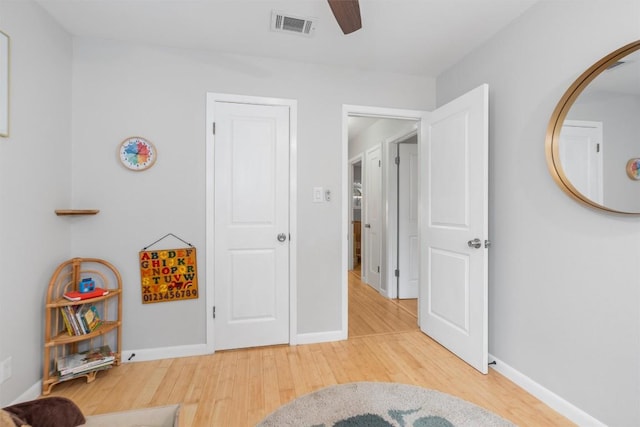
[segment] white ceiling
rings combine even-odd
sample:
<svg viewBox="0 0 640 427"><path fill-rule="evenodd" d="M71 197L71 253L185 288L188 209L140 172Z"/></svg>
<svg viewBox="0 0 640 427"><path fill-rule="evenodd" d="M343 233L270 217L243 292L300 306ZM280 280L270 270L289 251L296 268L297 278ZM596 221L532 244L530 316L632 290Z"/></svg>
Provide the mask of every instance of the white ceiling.
<svg viewBox="0 0 640 427"><path fill-rule="evenodd" d="M349 35L343 35L333 17L326 0L35 0L74 36L103 38L171 47L192 48L356 68L436 77L521 14L538 0L360 0L363 29ZM316 33L311 37L270 31L271 10L276 10L296 16L316 18Z"/></svg>

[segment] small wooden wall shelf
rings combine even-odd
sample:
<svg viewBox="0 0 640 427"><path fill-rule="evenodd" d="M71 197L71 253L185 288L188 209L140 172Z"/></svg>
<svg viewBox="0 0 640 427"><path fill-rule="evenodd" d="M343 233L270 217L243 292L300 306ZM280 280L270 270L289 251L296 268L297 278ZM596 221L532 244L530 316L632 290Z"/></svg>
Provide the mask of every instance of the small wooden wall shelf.
<svg viewBox="0 0 640 427"><path fill-rule="evenodd" d="M96 209L87 209L83 210L77 209L58 209L60 210L55 210L56 215L61 216L82 215L94 215L100 212Z"/></svg>

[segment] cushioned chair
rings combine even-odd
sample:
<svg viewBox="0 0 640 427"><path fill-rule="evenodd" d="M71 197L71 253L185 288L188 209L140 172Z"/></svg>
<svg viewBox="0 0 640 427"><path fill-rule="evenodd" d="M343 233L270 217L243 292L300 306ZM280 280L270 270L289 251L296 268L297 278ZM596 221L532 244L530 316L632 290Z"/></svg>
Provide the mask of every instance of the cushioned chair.
<svg viewBox="0 0 640 427"><path fill-rule="evenodd" d="M20 427L24 426L41 427L75 427L84 424L86 421L81 411L75 403L67 398L59 397L48 397L46 398L34 400L13 405L3 408L0 412L0 427Z"/></svg>
<svg viewBox="0 0 640 427"><path fill-rule="evenodd" d="M75 403L67 398L59 397L47 397L10 406L0 410L0 427L75 427L79 426L90 427L128 427L137 426L160 427L179 427L179 404L94 415L85 417Z"/></svg>

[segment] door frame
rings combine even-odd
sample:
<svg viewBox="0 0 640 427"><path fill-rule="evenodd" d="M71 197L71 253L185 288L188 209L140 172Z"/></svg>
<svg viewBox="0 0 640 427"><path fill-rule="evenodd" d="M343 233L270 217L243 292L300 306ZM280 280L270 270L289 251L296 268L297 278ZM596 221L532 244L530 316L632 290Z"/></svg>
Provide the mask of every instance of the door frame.
<svg viewBox="0 0 640 427"><path fill-rule="evenodd" d="M342 186L343 190L342 195L342 235L345 236L341 250L342 258L342 280L341 289L342 293L341 304L342 317L341 322L342 327L340 335L342 339L348 339L348 259L349 249L348 247L351 242L349 230L349 211L351 204L349 200L351 193L349 174L350 163L348 150L349 146L348 129L348 119L350 115L357 116L363 116L393 119L397 119L416 120L418 126L430 114L426 111L355 105L342 104ZM387 231L383 230L383 235Z"/></svg>
<svg viewBox="0 0 640 427"><path fill-rule="evenodd" d="M205 276L206 310L206 353L215 353L214 310L215 303L214 290L215 284L214 275L215 267L213 258L215 237L214 232L214 204L215 200L214 187L214 154L215 138L213 125L215 121L213 105L217 102L222 102L271 106L289 106L289 112L289 268L289 345L297 345L297 216L297 100L292 99L261 97L207 92L206 97L205 184L205 260L206 272Z"/></svg>

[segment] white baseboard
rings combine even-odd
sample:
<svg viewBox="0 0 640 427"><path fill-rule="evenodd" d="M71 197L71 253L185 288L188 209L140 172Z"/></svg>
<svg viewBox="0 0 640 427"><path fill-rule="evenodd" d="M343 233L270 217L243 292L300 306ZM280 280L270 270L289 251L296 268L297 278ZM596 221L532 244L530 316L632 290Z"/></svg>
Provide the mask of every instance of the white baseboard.
<svg viewBox="0 0 640 427"><path fill-rule="evenodd" d="M121 356L123 363L132 362L147 361L171 358L198 356L209 353L206 344L198 344L194 345L190 345L149 349L129 350L122 351Z"/></svg>
<svg viewBox="0 0 640 427"><path fill-rule="evenodd" d="M128 350L124 350L121 355L123 363L142 361L147 361L171 358L182 357L198 356L211 353L207 348L207 344L198 344L196 345L191 345L150 349ZM330 331L317 333L299 334L291 341L291 345L320 343L325 342L339 341L347 339L346 332L340 331Z"/></svg>
<svg viewBox="0 0 640 427"><path fill-rule="evenodd" d="M315 333L297 334L296 344L310 344L326 342L339 341L347 339L347 335L346 331L339 330L337 331L332 331Z"/></svg>
<svg viewBox="0 0 640 427"><path fill-rule="evenodd" d="M497 363L490 366L495 370L528 392L559 413L578 425L584 427L606 427L606 425L582 410L528 377L490 354L489 359Z"/></svg>
<svg viewBox="0 0 640 427"><path fill-rule="evenodd" d="M147 361L169 358L197 356L209 353L205 344L193 345L170 347L150 349L132 350L124 351L121 353L122 363L130 362ZM24 392L9 404L11 405L36 399L41 395L42 387L42 379ZM132 354L135 355L129 360Z"/></svg>
<svg viewBox="0 0 640 427"><path fill-rule="evenodd" d="M206 344L197 344L195 345L190 345L149 349L123 350L121 354L122 363L158 360L172 358L198 356L211 353L207 348ZM329 332L302 334L297 335L296 344L307 344L346 340L346 332L340 331L331 331ZM10 404L20 403L38 398L41 393L42 381L39 381L23 393Z"/></svg>

